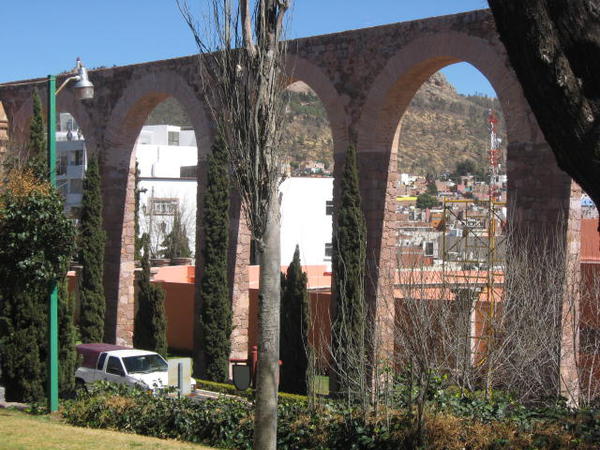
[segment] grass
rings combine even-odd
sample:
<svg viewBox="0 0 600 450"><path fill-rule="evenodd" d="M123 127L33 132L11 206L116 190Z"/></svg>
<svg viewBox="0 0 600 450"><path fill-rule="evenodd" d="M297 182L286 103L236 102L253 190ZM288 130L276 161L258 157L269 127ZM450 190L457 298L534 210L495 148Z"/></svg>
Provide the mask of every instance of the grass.
<svg viewBox="0 0 600 450"><path fill-rule="evenodd" d="M62 423L59 415L43 416L33 416L19 411L7 409L0 409L0 448L5 449L57 449L112 449L117 448L126 449L133 448L156 449L210 449L210 447L201 446L174 440L166 440L106 430L97 430L70 426Z"/></svg>

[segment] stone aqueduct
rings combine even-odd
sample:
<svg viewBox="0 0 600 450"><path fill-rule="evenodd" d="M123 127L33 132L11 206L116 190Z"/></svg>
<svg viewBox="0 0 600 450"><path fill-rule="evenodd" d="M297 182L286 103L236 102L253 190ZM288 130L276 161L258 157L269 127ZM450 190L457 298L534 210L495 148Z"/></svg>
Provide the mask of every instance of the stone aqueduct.
<svg viewBox="0 0 600 450"><path fill-rule="evenodd" d="M507 160L510 222L516 227L555 234L573 253L578 251L578 228L576 192L569 177L558 169L553 156L528 106L496 32L492 16L486 9L467 13L318 36L290 41L287 65L291 82L301 80L317 93L326 109L333 137L335 157L335 177L339 179L347 145L356 144L358 152L362 200L368 228L368 297L383 309L389 299L385 273L395 262L394 247L396 231L395 210L396 155L401 132L400 121L413 96L425 80L444 66L458 62L468 62L485 75L495 89L506 117L508 140ZM157 104L169 97L177 99L192 120L198 143L198 215L202 210L205 182L202 167L212 139L212 127L202 99L197 56L89 71L96 88L96 98L83 104L76 102L67 89L57 99L58 110L70 112L84 130L88 151L101 155L104 203L104 221L108 237L105 256L105 289L107 301L106 335L116 343L131 343L134 312L133 282L134 278L134 143L147 117ZM249 236L240 217L239 202L233 193L230 240L230 279L235 325L232 354L241 358L247 350ZM32 90L37 79L14 85L0 85L0 104L5 110L10 135L15 140L24 139L32 111ZM200 221L196 243L203 243ZM197 270L202 271L202 261L198 259ZM334 198L339 186L335 183ZM38 83L41 92L46 88Z"/></svg>

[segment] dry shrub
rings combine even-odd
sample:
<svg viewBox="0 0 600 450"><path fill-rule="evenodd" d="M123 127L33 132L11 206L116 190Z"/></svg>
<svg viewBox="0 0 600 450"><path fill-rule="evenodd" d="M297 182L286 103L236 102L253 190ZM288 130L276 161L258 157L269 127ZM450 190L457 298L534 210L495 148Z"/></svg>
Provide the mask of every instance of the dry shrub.
<svg viewBox="0 0 600 450"><path fill-rule="evenodd" d="M105 401L106 409L111 411L114 413L122 413L126 411L135 407L136 403L134 399L128 397L122 396L110 396Z"/></svg>
<svg viewBox="0 0 600 450"><path fill-rule="evenodd" d="M45 196L50 193L51 185L46 181L42 181L38 178L28 169L22 171L14 170L11 171L8 176L3 190L9 191L13 197L19 198L23 198L27 197L33 193L37 193Z"/></svg>

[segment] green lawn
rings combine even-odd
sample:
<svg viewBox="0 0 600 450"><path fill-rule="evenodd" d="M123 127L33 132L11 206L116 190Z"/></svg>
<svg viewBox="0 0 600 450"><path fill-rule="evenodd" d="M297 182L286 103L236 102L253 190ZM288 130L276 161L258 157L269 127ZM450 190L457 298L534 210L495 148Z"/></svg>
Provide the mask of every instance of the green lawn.
<svg viewBox="0 0 600 450"><path fill-rule="evenodd" d="M112 449L116 448L125 449L133 448L156 449L209 449L211 448L173 440L165 440L118 432L75 427L62 423L60 417L56 415L48 416L34 416L14 410L0 409L0 449L9 449Z"/></svg>

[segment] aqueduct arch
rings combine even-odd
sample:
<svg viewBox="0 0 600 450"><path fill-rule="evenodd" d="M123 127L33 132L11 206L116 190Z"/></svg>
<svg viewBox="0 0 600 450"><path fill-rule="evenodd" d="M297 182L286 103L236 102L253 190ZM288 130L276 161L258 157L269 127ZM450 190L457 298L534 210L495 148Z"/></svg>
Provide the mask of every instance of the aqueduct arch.
<svg viewBox="0 0 600 450"><path fill-rule="evenodd" d="M382 268L389 264L395 229L393 194L396 148L400 131L398 125L403 113L415 92L427 77L444 66L459 61L469 62L486 75L498 94L508 122L509 145L508 149L509 195L513 200L511 215L514 226L543 230L553 229L569 214L569 229L558 233L573 249L578 239L566 239L577 231L576 210L570 203L571 181L558 167L524 99L496 33L492 15L484 10L467 13L299 39L290 42L287 65L292 79L304 81L315 90L326 108L334 139L335 177L339 180L346 146L356 144L359 152L362 200L368 228L368 255L371 269L369 293L373 302L383 287ZM133 174L131 152L138 133L149 110L167 96L173 96L183 105L192 120L198 138L206 136L207 141L198 144L205 151L210 145L211 127L203 106L197 56L89 71L96 88L96 97L84 104L73 106L76 117L83 127L89 147L100 155L103 167L105 206L105 223L109 236L106 254L105 281L107 300L115 312L111 320L109 336L119 343L130 342L133 317ZM233 214L231 254L238 256L231 264L235 319L242 329L247 317L243 301L235 303L247 290L246 259L248 238L237 209L238 215ZM17 85L0 84L0 98L10 122L23 123L18 117L38 80ZM202 167L199 167L198 212L200 218L202 201ZM234 351L243 352L244 335L234 336Z"/></svg>
<svg viewBox="0 0 600 450"><path fill-rule="evenodd" d="M129 343L132 339L134 315L134 218L135 202L134 195L135 171L135 160L134 147L139 134L148 116L157 105L169 97L176 99L182 106L192 121L197 141L199 161L205 158L211 142L211 130L202 102L187 81L178 75L167 72L141 74L129 79L110 116L105 133L103 151L101 155L103 195L105 199L103 217L107 235L107 241L105 259L105 293L107 300L107 308L105 320L105 336L111 341ZM205 179L199 176L198 191L198 210L202 210L201 203L205 186ZM116 303L108 299L117 299Z"/></svg>

